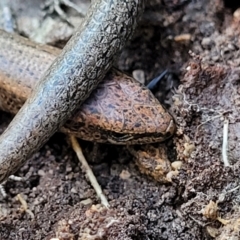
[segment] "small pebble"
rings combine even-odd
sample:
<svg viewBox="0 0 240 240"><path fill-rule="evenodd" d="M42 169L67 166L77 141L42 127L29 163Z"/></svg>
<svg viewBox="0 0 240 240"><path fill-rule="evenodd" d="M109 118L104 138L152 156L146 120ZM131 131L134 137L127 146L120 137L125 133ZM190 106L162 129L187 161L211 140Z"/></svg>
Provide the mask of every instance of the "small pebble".
<svg viewBox="0 0 240 240"><path fill-rule="evenodd" d="M143 70L139 69L138 70L134 70L132 73L133 77L134 78L139 82L144 85L145 85L145 75Z"/></svg>
<svg viewBox="0 0 240 240"><path fill-rule="evenodd" d="M72 187L74 188L71 188L71 193L73 193L77 194L79 192L75 189L77 188Z"/></svg>
<svg viewBox="0 0 240 240"><path fill-rule="evenodd" d="M120 173L120 178L124 180L126 180L130 178L131 174L128 172L130 171L124 170Z"/></svg>
<svg viewBox="0 0 240 240"><path fill-rule="evenodd" d="M182 166L183 162L182 164L182 161L175 161L171 163L172 168L175 170L179 170Z"/></svg>
<svg viewBox="0 0 240 240"><path fill-rule="evenodd" d="M175 176L177 176L179 172L177 170L175 171L171 171L166 175L166 179L170 182L172 181L172 177Z"/></svg>
<svg viewBox="0 0 240 240"><path fill-rule="evenodd" d="M177 42L184 42L192 40L191 39L191 34L185 33L187 34L181 34L174 37L174 40Z"/></svg>
<svg viewBox="0 0 240 240"><path fill-rule="evenodd" d="M233 14L234 20L239 21L240 19L240 8L239 8L236 10L235 11Z"/></svg>
<svg viewBox="0 0 240 240"><path fill-rule="evenodd" d="M68 173L72 172L72 167L70 166L66 168L66 173Z"/></svg>
<svg viewBox="0 0 240 240"><path fill-rule="evenodd" d="M202 39L201 45L205 48L210 48L214 43L214 42L210 37L206 37Z"/></svg>
<svg viewBox="0 0 240 240"><path fill-rule="evenodd" d="M38 170L38 175L40 176L44 176L45 174L46 173L42 170Z"/></svg>
<svg viewBox="0 0 240 240"><path fill-rule="evenodd" d="M84 205L88 205L92 204L92 200L88 198L89 199L86 199L80 202Z"/></svg>

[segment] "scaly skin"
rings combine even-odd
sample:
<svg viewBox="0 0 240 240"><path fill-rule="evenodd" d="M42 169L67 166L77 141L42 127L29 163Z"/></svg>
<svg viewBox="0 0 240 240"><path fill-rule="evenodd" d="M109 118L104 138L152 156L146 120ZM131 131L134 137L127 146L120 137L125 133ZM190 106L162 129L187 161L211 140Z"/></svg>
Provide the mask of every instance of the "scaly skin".
<svg viewBox="0 0 240 240"><path fill-rule="evenodd" d="M131 77L117 70L112 68L107 74L104 79L85 102L80 107L78 111L67 122L61 129L63 131L85 140L104 143L125 144L143 144L163 141L174 133L175 127L171 116L160 104L150 91L144 87ZM36 84L53 61L60 53L60 49L55 48L45 45L39 45L17 35L10 34L0 30L0 46L6 46L0 49L0 109L16 114L34 89Z"/></svg>
<svg viewBox="0 0 240 240"><path fill-rule="evenodd" d="M139 0L95 0L92 5L83 23L69 41L59 56L53 63L24 105L15 117L9 126L0 138L0 182L4 181L8 176L16 172L24 162L46 142L71 116L79 105L89 96L92 91L103 78L112 65L114 58L119 51L132 34L137 22L139 16L143 9L143 1Z"/></svg>

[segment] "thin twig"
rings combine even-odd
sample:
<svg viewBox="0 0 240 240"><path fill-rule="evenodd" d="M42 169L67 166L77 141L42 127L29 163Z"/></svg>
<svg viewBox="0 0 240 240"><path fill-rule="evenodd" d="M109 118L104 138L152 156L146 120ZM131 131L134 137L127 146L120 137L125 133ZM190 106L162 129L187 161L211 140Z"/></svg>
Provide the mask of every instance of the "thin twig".
<svg viewBox="0 0 240 240"><path fill-rule="evenodd" d="M102 205L108 208L110 206L106 197L103 193L101 187L98 183L96 178L93 173L84 156L82 152L82 150L77 140L74 136L70 135L70 138L72 146L78 157L78 158L82 165L87 175L92 186L95 190L97 194L97 195L101 200Z"/></svg>
<svg viewBox="0 0 240 240"><path fill-rule="evenodd" d="M229 120L227 119L225 119L223 129L223 137L222 152L222 157L225 167L230 166L230 164L228 160L227 150L228 146L228 132Z"/></svg>
<svg viewBox="0 0 240 240"><path fill-rule="evenodd" d="M22 181L25 180L21 177L13 175L11 175L10 174L9 179L16 181Z"/></svg>
<svg viewBox="0 0 240 240"><path fill-rule="evenodd" d="M6 198L7 194L5 190L4 185L8 179L10 179L16 181L21 181L25 180L21 177L16 176L14 175L10 175L7 180L1 183L0 186L0 194L4 197L2 198Z"/></svg>
<svg viewBox="0 0 240 240"><path fill-rule="evenodd" d="M213 117L212 117L209 119L203 122L197 126L195 134L195 138L194 138L196 142L197 135L200 128L202 126L209 122L214 120L215 119L219 118L223 116L222 114L218 115L217 115Z"/></svg>
<svg viewBox="0 0 240 240"><path fill-rule="evenodd" d="M195 137L194 138L196 142L197 135L200 127L209 122L214 120L215 119L222 117L226 114L232 112L229 110L223 112L217 111L213 109L208 109L210 112L216 112L220 114L212 117L211 117L207 120L203 122L199 125L198 125L195 133ZM201 110L205 110L207 109L202 108L201 109ZM230 116L229 116L230 118L232 117Z"/></svg>
<svg viewBox="0 0 240 240"><path fill-rule="evenodd" d="M82 8L80 7L76 4L68 0L62 0L63 3L67 6L75 10L79 13L81 17L85 17L86 15L86 11L87 13L86 9L83 9L83 7L85 4L82 5Z"/></svg>
<svg viewBox="0 0 240 240"><path fill-rule="evenodd" d="M28 205L26 201L22 196L23 195L19 194L15 197L18 199L22 206L22 208L25 212L29 214L32 219L32 221L35 217L33 213L29 208L28 210Z"/></svg>
<svg viewBox="0 0 240 240"><path fill-rule="evenodd" d="M1 183L0 185L0 194L4 197L2 198L6 198L7 194L3 185Z"/></svg>
<svg viewBox="0 0 240 240"><path fill-rule="evenodd" d="M240 185L226 192L229 193L233 192L240 188Z"/></svg>

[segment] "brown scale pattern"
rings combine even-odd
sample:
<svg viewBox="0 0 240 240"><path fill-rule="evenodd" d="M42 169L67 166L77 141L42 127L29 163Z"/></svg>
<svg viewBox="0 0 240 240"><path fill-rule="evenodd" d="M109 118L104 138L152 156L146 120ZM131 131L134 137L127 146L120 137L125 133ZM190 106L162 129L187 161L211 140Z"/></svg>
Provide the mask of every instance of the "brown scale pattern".
<svg viewBox="0 0 240 240"><path fill-rule="evenodd" d="M84 122L84 128L90 131L84 131L84 139L89 140L96 140L99 142L112 142L116 144L127 144L146 143L163 141L174 133L175 127L171 115L160 105L158 101L149 90L142 86L132 78L124 74L117 70L113 69L105 78L104 83L100 85L96 91L87 99L79 112L65 125L69 129L65 132L72 133L82 139L81 126ZM117 134L115 139L111 139L115 132ZM93 132L97 132L96 136Z"/></svg>

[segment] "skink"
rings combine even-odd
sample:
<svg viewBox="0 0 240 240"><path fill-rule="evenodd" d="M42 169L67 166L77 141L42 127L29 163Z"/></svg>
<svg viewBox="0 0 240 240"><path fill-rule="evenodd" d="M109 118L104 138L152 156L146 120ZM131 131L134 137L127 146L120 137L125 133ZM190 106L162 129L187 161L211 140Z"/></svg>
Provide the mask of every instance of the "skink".
<svg viewBox="0 0 240 240"><path fill-rule="evenodd" d="M144 144L164 141L174 133L175 127L172 117L161 105L151 92L131 77L116 69L112 68L107 74L97 88L81 106L71 119L61 128L61 131L68 133L85 140L103 143L126 144ZM14 34L10 34L0 30L0 46L5 45L5 48L0 48L0 108L5 111L16 114L29 96L33 89L44 73L54 60L61 50L50 46L36 44L27 39Z"/></svg>
<svg viewBox="0 0 240 240"><path fill-rule="evenodd" d="M0 136L0 182L4 181L7 177L17 171L22 164L48 140L71 116L80 104L89 96L91 92L103 78L111 66L115 56L132 34L137 22L139 16L143 8L143 1L139 0L95 0L84 21L60 54L47 71L30 96L4 133Z"/></svg>

